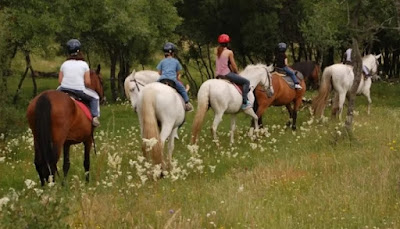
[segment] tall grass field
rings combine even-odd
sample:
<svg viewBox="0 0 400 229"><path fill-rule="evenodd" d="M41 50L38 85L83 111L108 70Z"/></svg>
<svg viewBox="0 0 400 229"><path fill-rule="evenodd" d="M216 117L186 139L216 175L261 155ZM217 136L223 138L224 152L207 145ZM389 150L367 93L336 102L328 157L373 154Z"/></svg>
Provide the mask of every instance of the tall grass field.
<svg viewBox="0 0 400 229"><path fill-rule="evenodd" d="M308 104L304 104L298 116L298 130L294 131L286 128L287 112L283 107L270 107L263 116L266 128L258 133L258 137L248 136L250 117L239 113L234 145L229 144L230 115L226 115L218 130L218 141L212 139L210 129L213 119L213 112L209 110L202 128L198 145L190 145L191 126L195 112L187 113L186 123L179 129L179 139L175 141L173 160L174 167L161 179L157 179L158 170L142 156L140 130L137 115L126 101L101 106L101 125L95 132L97 154L91 153L90 183L85 183L83 163L83 144L71 147L71 166L65 185L61 185L62 175L62 156L58 164L60 175L55 177L57 182L41 187L33 162L33 138L25 120L21 120L23 130L7 136L0 133L0 228L320 228L400 228L400 110L400 85L381 81L373 83L371 91L373 101L371 114L367 115L367 100L363 97L357 97L352 139L340 121L329 119L330 107L325 111L326 118L317 121L311 116ZM28 78L22 88L20 116L24 117L24 108L31 95L30 82ZM57 79L38 79L39 91L57 86ZM9 91L13 93L18 82L18 76L9 80ZM312 91L306 94L310 98L318 92Z"/></svg>

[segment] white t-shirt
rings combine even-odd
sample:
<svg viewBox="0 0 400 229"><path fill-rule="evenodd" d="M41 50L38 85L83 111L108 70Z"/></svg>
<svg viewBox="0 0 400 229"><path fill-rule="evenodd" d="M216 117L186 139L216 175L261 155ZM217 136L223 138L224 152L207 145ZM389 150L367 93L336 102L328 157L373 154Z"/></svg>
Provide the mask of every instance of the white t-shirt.
<svg viewBox="0 0 400 229"><path fill-rule="evenodd" d="M60 70L63 74L63 78L61 83L61 87L73 89L78 90L85 90L84 77L85 72L89 71L89 67L87 63L85 61L79 60L67 60L61 65Z"/></svg>

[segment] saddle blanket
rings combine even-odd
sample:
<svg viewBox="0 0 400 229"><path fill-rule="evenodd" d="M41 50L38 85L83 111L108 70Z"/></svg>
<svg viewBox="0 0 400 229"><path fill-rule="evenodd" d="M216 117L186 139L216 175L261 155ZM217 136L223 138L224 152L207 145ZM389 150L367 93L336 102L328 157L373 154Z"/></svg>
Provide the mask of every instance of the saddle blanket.
<svg viewBox="0 0 400 229"><path fill-rule="evenodd" d="M73 99L74 101L78 106L84 113L87 118L91 121L92 119L93 118L89 109L85 104L77 100Z"/></svg>

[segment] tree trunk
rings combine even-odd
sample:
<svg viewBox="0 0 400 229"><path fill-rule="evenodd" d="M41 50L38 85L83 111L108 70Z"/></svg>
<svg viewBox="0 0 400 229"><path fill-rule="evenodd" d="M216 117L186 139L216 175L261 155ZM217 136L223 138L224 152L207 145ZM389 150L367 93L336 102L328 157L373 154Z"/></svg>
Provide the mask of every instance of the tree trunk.
<svg viewBox="0 0 400 229"><path fill-rule="evenodd" d="M361 79L362 65L362 61L361 56L358 45L358 41L353 36L352 41L353 39L352 52L353 67L354 79L353 84L351 88L350 92L348 95L348 107L347 118L345 124L346 128L350 134L352 132L352 128L354 113L354 108L356 95L359 84Z"/></svg>
<svg viewBox="0 0 400 229"><path fill-rule="evenodd" d="M23 75L22 75L20 80L16 91L13 98L13 102L14 106L16 104L19 97L19 96L23 82L26 76L29 69L27 66Z"/></svg>
<svg viewBox="0 0 400 229"><path fill-rule="evenodd" d="M120 98L124 97L124 84L125 78L129 75L129 71L130 65L127 60L126 56L123 54L121 54L120 57L119 64L118 83L118 88L119 96Z"/></svg>
<svg viewBox="0 0 400 229"><path fill-rule="evenodd" d="M209 70L207 63L206 65L206 62L203 57L202 49L200 44L197 44L198 49L199 53L199 57L207 73L207 78L210 79L214 78L214 76L212 72L210 72L210 68Z"/></svg>
<svg viewBox="0 0 400 229"><path fill-rule="evenodd" d="M30 66L31 74L33 86L33 94L32 98L36 96L37 94L37 87L36 78L36 74L31 64Z"/></svg>
<svg viewBox="0 0 400 229"><path fill-rule="evenodd" d="M35 73L31 63L30 55L28 51L23 52L25 53L26 68L24 74L22 75L18 85L17 89L13 98L13 102L14 106L16 104L20 94L23 82L29 70L31 71L31 75L33 84L33 97L36 96L37 92L37 85L35 79Z"/></svg>
<svg viewBox="0 0 400 229"><path fill-rule="evenodd" d="M111 88L112 101L115 102L117 97L117 93L115 79L117 59L115 54L114 56L112 52L110 52L110 90Z"/></svg>

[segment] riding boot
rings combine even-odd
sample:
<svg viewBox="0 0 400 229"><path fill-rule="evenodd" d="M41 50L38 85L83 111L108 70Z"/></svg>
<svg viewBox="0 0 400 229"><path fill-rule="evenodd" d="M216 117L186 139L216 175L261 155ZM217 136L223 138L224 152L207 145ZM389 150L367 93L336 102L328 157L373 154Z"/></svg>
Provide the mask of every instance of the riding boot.
<svg viewBox="0 0 400 229"><path fill-rule="evenodd" d="M100 121L99 121L98 117L93 117L92 122L92 124L94 127L98 127L100 125Z"/></svg>

